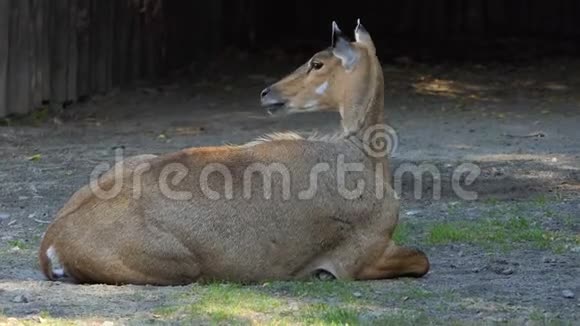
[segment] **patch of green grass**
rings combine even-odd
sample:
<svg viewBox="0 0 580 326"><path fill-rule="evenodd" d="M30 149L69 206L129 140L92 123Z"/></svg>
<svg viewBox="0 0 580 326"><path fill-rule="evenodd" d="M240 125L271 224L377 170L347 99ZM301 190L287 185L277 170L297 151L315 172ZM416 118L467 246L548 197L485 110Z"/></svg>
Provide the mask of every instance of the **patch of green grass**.
<svg viewBox="0 0 580 326"><path fill-rule="evenodd" d="M36 325L59 326L66 326L92 324L87 321L81 320L76 321L56 318L53 318L49 315L45 313L41 313L38 318L9 318L0 314L0 325L8 325L31 326Z"/></svg>
<svg viewBox="0 0 580 326"><path fill-rule="evenodd" d="M410 280L405 282L403 286L400 287L400 290L396 291L398 295L404 298L415 299L427 299L432 297L433 293L427 290L420 286L420 284L412 280Z"/></svg>
<svg viewBox="0 0 580 326"><path fill-rule="evenodd" d="M11 119L7 118L0 118L0 126L10 126L12 123Z"/></svg>
<svg viewBox="0 0 580 326"><path fill-rule="evenodd" d="M371 290L369 286L362 282L331 281L327 282L316 281L314 282L277 282L268 284L267 289L276 293L280 293L285 296L288 296L300 299L304 298L317 299L325 299L332 298L343 303L351 303L358 300L354 293L359 293L361 297L369 297Z"/></svg>
<svg viewBox="0 0 580 326"><path fill-rule="evenodd" d="M533 310L528 316L529 320L535 325L550 326L570 326L574 325L572 322L559 319L550 314L545 314L538 310Z"/></svg>
<svg viewBox="0 0 580 326"><path fill-rule="evenodd" d="M538 322L543 320L544 319L544 315L541 311L537 310L533 310L529 315L528 318L532 321Z"/></svg>
<svg viewBox="0 0 580 326"><path fill-rule="evenodd" d="M26 125L39 125L43 124L47 122L53 117L57 114L57 111L52 109L47 106L44 106L36 108L31 112L26 114L13 114L8 117L0 118L0 126Z"/></svg>
<svg viewBox="0 0 580 326"><path fill-rule="evenodd" d="M503 219L513 217L525 216L526 212L526 204L522 203L498 203L500 204L493 205L493 207L485 213L487 217L497 219Z"/></svg>
<svg viewBox="0 0 580 326"><path fill-rule="evenodd" d="M212 284L202 288L199 299L187 309L188 314L195 318L209 317L210 320L217 323L228 321L228 323L243 323L258 319L262 315L268 313L273 313L284 306L284 301L279 298L235 284Z"/></svg>
<svg viewBox="0 0 580 326"><path fill-rule="evenodd" d="M559 245L554 245L552 249L555 254L564 254L567 250L568 248L569 247L563 244L557 244Z"/></svg>
<svg viewBox="0 0 580 326"><path fill-rule="evenodd" d="M439 318L421 309L421 305L412 300L418 298L431 299L435 294L425 289L419 284L410 280L400 280L384 294L396 298L398 303L388 304L360 289L360 282L315 282L311 283L297 282L280 282L259 286L245 286L234 284L223 284L197 285L193 287L193 292L179 298L188 302L176 303L175 307L158 308L154 312L158 321L192 324L231 325L388 325L463 325L467 322ZM336 299L342 296L327 297L334 283L339 291L357 291L369 296L358 301L346 302ZM441 310L441 314L448 315L450 302L458 302L455 293L437 293L436 298L445 304L446 308Z"/></svg>
<svg viewBox="0 0 580 326"><path fill-rule="evenodd" d="M539 206L546 206L547 202L548 204L548 199L543 195L538 195L534 200L535 204Z"/></svg>
<svg viewBox="0 0 580 326"><path fill-rule="evenodd" d="M563 217L563 222L565 227L570 229L574 229L578 227L578 218L575 218L572 214L568 214L564 216Z"/></svg>
<svg viewBox="0 0 580 326"><path fill-rule="evenodd" d="M41 160L42 159L42 155L40 154L35 154L27 158L27 160L33 162L37 162Z"/></svg>
<svg viewBox="0 0 580 326"><path fill-rule="evenodd" d="M499 199L495 197L490 197L484 200L485 205L486 204L491 205L497 205L499 203Z"/></svg>
<svg viewBox="0 0 580 326"><path fill-rule="evenodd" d="M546 206L548 202L548 198L543 194L542 194L538 196L537 196L534 201L538 206L542 207Z"/></svg>
<svg viewBox="0 0 580 326"><path fill-rule="evenodd" d="M422 313L400 312L390 314L384 314L373 320L370 324L375 325L392 326L407 325L411 326L420 325L450 325L447 323L441 323L436 321Z"/></svg>
<svg viewBox="0 0 580 326"><path fill-rule="evenodd" d="M135 292L131 294L130 295L131 299L136 302L139 301L144 301L147 297L148 296L144 293L140 292Z"/></svg>
<svg viewBox="0 0 580 326"><path fill-rule="evenodd" d="M174 315L179 311L179 307L177 306L161 306L163 307L158 307L153 310L153 314L158 316L162 318L168 318Z"/></svg>
<svg viewBox="0 0 580 326"><path fill-rule="evenodd" d="M312 304L301 310L300 313L293 317L294 321L297 322L308 325L356 325L360 324L360 312L353 308L346 308L319 303L321 304Z"/></svg>
<svg viewBox="0 0 580 326"><path fill-rule="evenodd" d="M41 311L39 314L40 317L44 319L52 318L52 317L50 313L51 312L45 311Z"/></svg>
<svg viewBox="0 0 580 326"><path fill-rule="evenodd" d="M231 305L242 309L246 306L256 311L266 311L269 309L278 307L280 304L279 300L265 294L255 291L251 288L236 284L213 284L206 287L203 297L198 304L208 306L218 301L220 304ZM239 301L251 301L251 304L244 304Z"/></svg>
<svg viewBox="0 0 580 326"><path fill-rule="evenodd" d="M369 286L358 282L340 282L336 281L318 282L280 282L268 283L261 286L244 286L236 284L212 284L193 287L194 295L189 294L189 298L184 296L179 300L194 301L190 303L183 303L174 307L162 307L153 311L160 318L167 320L173 319L186 320L196 324L200 322L223 325L241 324L288 325L300 324L311 325L353 325L360 324L361 314L367 311L366 305L373 294Z"/></svg>
<svg viewBox="0 0 580 326"><path fill-rule="evenodd" d="M448 215L451 217L455 217L459 216L461 211L462 207L461 203L457 202L451 202L453 203L449 203L448 210Z"/></svg>
<svg viewBox="0 0 580 326"><path fill-rule="evenodd" d="M549 248L555 243L554 241L559 238L557 233L549 231L543 229L535 223L521 217L514 217L505 219L498 219L494 218L477 221L464 221L437 223L431 226L426 237L429 244L436 245L454 243L468 243L488 246L489 245L496 245L503 246L506 250L511 245L515 243L529 243L541 248Z"/></svg>
<svg viewBox="0 0 580 326"><path fill-rule="evenodd" d="M393 235L393 239L396 244L403 244L407 242L409 240L411 232L409 224L405 223L401 223L403 224L398 224Z"/></svg>
<svg viewBox="0 0 580 326"><path fill-rule="evenodd" d="M490 235L488 236L490 239L502 242L511 241L519 242L528 241L536 242L543 247L547 246L546 238L549 233L545 231L533 223L526 219L521 217L517 217L513 218L510 218L506 220L492 220L488 221L490 228ZM505 232L498 232L503 229Z"/></svg>
<svg viewBox="0 0 580 326"><path fill-rule="evenodd" d="M29 249L27 248L29 247L27 243L21 240L10 240L9 242L8 240L8 245L12 248L17 248L21 250Z"/></svg>
<svg viewBox="0 0 580 326"><path fill-rule="evenodd" d="M461 242L469 240L470 236L466 230L462 228L456 223L442 223L433 225L429 232L428 237L428 242L435 245L440 244L446 244L456 242Z"/></svg>
<svg viewBox="0 0 580 326"><path fill-rule="evenodd" d="M35 110L30 113L30 117L34 123L41 124L41 123L45 123L50 117L51 113L49 108L47 107L43 107Z"/></svg>

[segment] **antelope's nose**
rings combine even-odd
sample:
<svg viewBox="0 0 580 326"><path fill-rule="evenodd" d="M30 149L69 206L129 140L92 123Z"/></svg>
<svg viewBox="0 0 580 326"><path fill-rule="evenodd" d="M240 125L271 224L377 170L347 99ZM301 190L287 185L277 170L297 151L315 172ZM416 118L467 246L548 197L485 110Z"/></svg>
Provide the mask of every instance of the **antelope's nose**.
<svg viewBox="0 0 580 326"><path fill-rule="evenodd" d="M261 104L264 106L282 105L284 104L284 100L276 89L271 87L268 87L263 90L262 91L260 95L261 97Z"/></svg>
<svg viewBox="0 0 580 326"><path fill-rule="evenodd" d="M261 93L261 97L262 99L268 95L271 91L271 89L272 88L268 87L264 89L263 89Z"/></svg>

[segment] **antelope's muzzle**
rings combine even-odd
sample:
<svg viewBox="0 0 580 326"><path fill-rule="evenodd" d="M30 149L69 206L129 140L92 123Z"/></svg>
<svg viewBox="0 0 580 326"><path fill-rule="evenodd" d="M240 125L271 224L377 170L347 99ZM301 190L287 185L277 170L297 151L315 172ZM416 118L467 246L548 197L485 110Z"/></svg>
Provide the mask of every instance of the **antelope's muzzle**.
<svg viewBox="0 0 580 326"><path fill-rule="evenodd" d="M273 115L277 114L283 111L286 105L286 101L282 97L278 91L271 87L268 87L261 91L261 102L262 106L266 108L268 114Z"/></svg>

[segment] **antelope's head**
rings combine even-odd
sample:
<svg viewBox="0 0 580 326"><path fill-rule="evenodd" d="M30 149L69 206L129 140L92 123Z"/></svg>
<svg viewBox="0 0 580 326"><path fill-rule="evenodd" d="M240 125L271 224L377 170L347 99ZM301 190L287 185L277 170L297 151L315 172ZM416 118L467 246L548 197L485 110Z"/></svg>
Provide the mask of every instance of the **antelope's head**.
<svg viewBox="0 0 580 326"><path fill-rule="evenodd" d="M328 110L342 110L346 106L351 106L353 101L357 101L357 94L370 84L372 71L378 63L375 47L370 35L362 25L359 20L354 32L356 41L352 42L344 35L335 22L332 23L332 43L330 47L313 55L308 61L293 72L279 81L264 89L261 94L261 102L270 114L309 112Z"/></svg>

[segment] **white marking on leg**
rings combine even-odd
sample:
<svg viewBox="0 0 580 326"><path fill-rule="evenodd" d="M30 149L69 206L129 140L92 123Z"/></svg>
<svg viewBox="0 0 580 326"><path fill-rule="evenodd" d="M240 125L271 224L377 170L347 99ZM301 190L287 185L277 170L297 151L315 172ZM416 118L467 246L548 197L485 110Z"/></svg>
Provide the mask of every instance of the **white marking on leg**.
<svg viewBox="0 0 580 326"><path fill-rule="evenodd" d="M55 278L64 278L65 276L64 270L61 268L57 268L59 269L53 269L52 273Z"/></svg>
<svg viewBox="0 0 580 326"><path fill-rule="evenodd" d="M46 254L50 261L53 275L57 278L61 278L65 276L65 272L62 268L58 268L56 267L60 267L60 261L57 254L56 250L54 246L50 246L46 253Z"/></svg>
<svg viewBox="0 0 580 326"><path fill-rule="evenodd" d="M316 88L315 93L319 95L323 95L326 91L329 85L328 81L326 81Z"/></svg>
<svg viewBox="0 0 580 326"><path fill-rule="evenodd" d="M58 261L58 257L57 257L55 248L52 246L50 246L47 251L46 254L49 259L53 265L54 264Z"/></svg>

